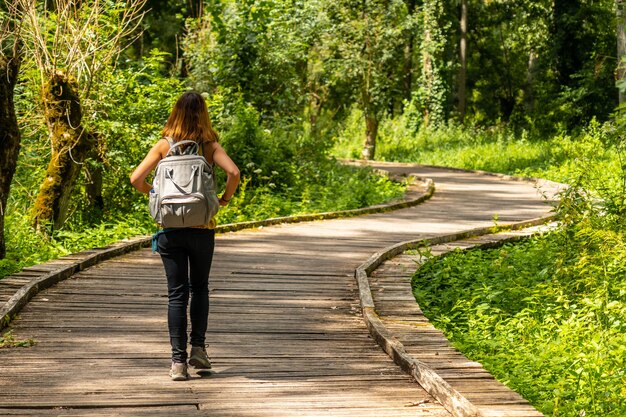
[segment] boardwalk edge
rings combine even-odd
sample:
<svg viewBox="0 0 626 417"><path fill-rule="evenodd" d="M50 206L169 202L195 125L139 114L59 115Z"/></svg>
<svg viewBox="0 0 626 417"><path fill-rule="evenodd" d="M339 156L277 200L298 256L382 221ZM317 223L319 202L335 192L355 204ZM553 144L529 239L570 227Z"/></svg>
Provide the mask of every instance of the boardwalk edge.
<svg viewBox="0 0 626 417"><path fill-rule="evenodd" d="M68 278L76 273L106 260L150 246L152 238L151 236L140 236L115 243L103 248L70 255L57 259L60 261L77 258L74 262L70 261L42 275L33 278L16 291L0 308L0 331L6 328L28 302L38 293ZM224 233L288 223L293 223L342 218L393 211L418 205L431 198L435 191L435 185L432 179L410 174L405 178L396 177L391 179L398 181L408 181L410 188L401 201L395 201L363 208L348 210L272 218L263 220L228 224L216 226L216 233ZM406 196L409 192L421 194L413 199ZM419 186L426 187L426 192L417 191ZM37 265L29 267L34 269Z"/></svg>
<svg viewBox="0 0 626 417"><path fill-rule="evenodd" d="M355 276L358 286L363 318L373 338L401 369L409 374L431 395L438 401L455 417L479 417L483 416L479 409L427 365L408 354L403 345L385 325L377 314L369 283L369 275L385 261L391 259L407 250L436 245L499 232L507 230L518 230L547 223L555 219L557 214L551 213L541 217L529 220L510 223L494 227L485 227L428 238L406 241L395 244L375 253L355 270ZM477 247L487 247L494 244L488 242ZM516 240L512 236L508 241Z"/></svg>
<svg viewBox="0 0 626 417"><path fill-rule="evenodd" d="M481 170L454 167L423 164L416 164L423 168L442 169L450 171L480 175L484 176L493 177L508 181L534 183L540 188L546 185L552 186L558 189L567 188L568 184L561 183L543 178L530 176L517 176ZM368 166L370 162L375 163L378 165L387 165L393 167L395 167L402 163L382 161L368 161L348 159L344 159L342 162L348 164L359 166ZM407 165L415 165L408 163L403 163Z"/></svg>

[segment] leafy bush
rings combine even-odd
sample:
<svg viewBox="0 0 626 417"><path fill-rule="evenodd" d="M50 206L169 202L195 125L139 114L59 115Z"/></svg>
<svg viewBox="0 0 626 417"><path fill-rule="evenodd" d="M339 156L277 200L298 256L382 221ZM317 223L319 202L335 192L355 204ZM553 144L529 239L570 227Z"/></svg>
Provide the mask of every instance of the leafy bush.
<svg viewBox="0 0 626 417"><path fill-rule="evenodd" d="M245 103L240 96L230 99L233 95L214 94L209 98L210 108L216 129L221 133L220 141L222 145L240 169L242 175L249 178L251 187L266 186L283 189L292 184L297 166L293 163L297 159L297 136L300 132L292 132L288 127L278 124L274 130L262 125L260 113L249 104Z"/></svg>
<svg viewBox="0 0 626 417"><path fill-rule="evenodd" d="M294 185L279 191L271 183L249 190L250 180L245 177L232 203L218 214L219 223L227 223L281 216L358 208L377 204L401 196L405 186L392 182L384 177L376 175L369 169L345 166L331 160L307 163L296 173Z"/></svg>
<svg viewBox="0 0 626 417"><path fill-rule="evenodd" d="M547 416L620 416L626 413L626 242L619 233L595 230L587 225L580 225L517 245L506 245L499 249L484 251L455 252L447 256L429 261L416 273L413 283L415 296L425 313L469 358L480 362L500 380L521 394Z"/></svg>
<svg viewBox="0 0 626 417"><path fill-rule="evenodd" d="M154 230L153 222L149 215L141 213L134 217L124 217L90 224L88 228L75 222L69 227L56 231L49 237L42 234L34 233L31 227L31 220L27 213L14 210L8 213L5 225L7 245L7 258L0 260L0 278L16 272L25 267L84 250L104 246L128 237L143 235L150 233Z"/></svg>

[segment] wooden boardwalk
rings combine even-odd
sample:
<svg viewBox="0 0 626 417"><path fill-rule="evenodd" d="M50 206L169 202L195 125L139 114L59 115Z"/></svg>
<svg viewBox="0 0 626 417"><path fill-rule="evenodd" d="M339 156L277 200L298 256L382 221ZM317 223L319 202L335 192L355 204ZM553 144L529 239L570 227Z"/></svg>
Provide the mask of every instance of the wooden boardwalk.
<svg viewBox="0 0 626 417"><path fill-rule="evenodd" d="M455 390L472 403L485 416L501 416L538 417L543 416L523 398L499 382L478 363L471 361L451 346L442 332L435 328L423 314L412 293L412 277L417 266L422 264L427 259L414 250L410 250L382 263L369 277L369 283L377 313L385 327L396 337L410 356L420 361L435 371ZM454 241L449 243L430 246L429 253L433 256L439 256L456 249L467 249L483 245L491 245L526 236L549 229L545 226L535 226L518 231L510 231Z"/></svg>
<svg viewBox="0 0 626 417"><path fill-rule="evenodd" d="M422 205L393 212L348 219L286 225L219 235L210 283L209 353L215 365L211 376L196 376L188 382L171 382L168 376L169 348L166 321L166 286L160 258L146 249L110 260L84 271L33 298L12 326L15 338L34 338L36 346L29 348L0 349L0 415L239 416L370 416L374 417L449 416L448 412L408 377L388 357L370 337L361 317L354 268L377 250L400 241L491 225L496 214L500 222L523 220L544 215L549 209L533 185L474 174L440 169L399 165L385 168L398 172L416 172L435 181L437 190L433 198Z"/></svg>

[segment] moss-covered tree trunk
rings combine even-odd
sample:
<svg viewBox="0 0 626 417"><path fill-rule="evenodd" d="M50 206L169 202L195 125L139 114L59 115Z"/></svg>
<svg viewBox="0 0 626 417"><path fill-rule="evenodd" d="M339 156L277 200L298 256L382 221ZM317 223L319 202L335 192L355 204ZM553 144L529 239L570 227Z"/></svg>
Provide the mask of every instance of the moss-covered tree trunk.
<svg viewBox="0 0 626 417"><path fill-rule="evenodd" d="M448 38L445 34L449 27L446 22L445 13L445 2L441 0L424 0L422 7L422 14L423 22L422 26L423 34L421 45L422 63L421 70L420 85L423 114L423 123L424 127L436 126L446 121L447 110L447 99L450 89L441 70L445 63Z"/></svg>
<svg viewBox="0 0 626 417"><path fill-rule="evenodd" d="M83 130L81 123L82 113L77 82L58 69L50 78L43 88L42 98L52 147L51 158L34 206L33 223L38 230L45 230L50 224L55 229L60 228L65 222L69 203L72 190L80 172L81 166L89 149L88 144L88 136Z"/></svg>
<svg viewBox="0 0 626 417"><path fill-rule="evenodd" d="M6 211L6 206L12 179L17 165L17 161L20 147L20 133L14 105L14 89L18 76L20 65L20 60L18 54L6 55L0 55L0 100L0 259L4 258L6 254L6 248L4 236L4 219Z"/></svg>

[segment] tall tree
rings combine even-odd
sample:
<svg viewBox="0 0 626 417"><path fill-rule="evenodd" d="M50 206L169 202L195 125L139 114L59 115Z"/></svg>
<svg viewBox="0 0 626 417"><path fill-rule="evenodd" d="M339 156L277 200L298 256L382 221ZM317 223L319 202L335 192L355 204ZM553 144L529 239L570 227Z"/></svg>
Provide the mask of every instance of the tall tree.
<svg viewBox="0 0 626 417"><path fill-rule="evenodd" d="M34 205L33 223L38 230L45 230L50 223L55 229L61 227L66 219L71 194L85 159L93 143L94 135L87 131L82 119L85 108L85 101L89 99L94 79L118 54L122 45L131 40L127 37L135 33L143 15L142 8L146 0L114 0L107 2L96 0L85 1L61 0L39 3L34 0L18 0L24 15L25 30L30 40L29 44L38 69L41 86L41 100L51 144L51 155L44 179Z"/></svg>
<svg viewBox="0 0 626 417"><path fill-rule="evenodd" d="M6 251L4 228L4 221L8 197L12 179L16 169L21 137L15 110L14 97L14 89L17 81L22 59L22 54L20 30L15 8L10 4L5 3L7 7L4 11L0 9L0 17L2 21L0 28L0 153L0 259L4 259Z"/></svg>
<svg viewBox="0 0 626 417"><path fill-rule="evenodd" d="M626 102L626 85L622 85L626 83L626 64L624 60L626 57L626 0L615 0L616 10L616 15L617 53L617 61L618 63L616 72L616 76L619 87L619 104Z"/></svg>
<svg viewBox="0 0 626 417"><path fill-rule="evenodd" d="M423 37L421 43L421 51L422 59L419 98L423 114L423 126L437 125L445 121L446 115L446 105L449 88L444 75L445 57L448 41L446 35L450 28L450 22L445 19L445 2L441 0L425 0L422 9Z"/></svg>
<svg viewBox="0 0 626 417"><path fill-rule="evenodd" d="M457 83L458 83L457 91L458 97L458 108L457 108L461 122L463 122L465 117L466 107L467 62L467 42L468 20L468 0L461 0L460 7L459 27L460 31L459 44L459 71Z"/></svg>
<svg viewBox="0 0 626 417"><path fill-rule="evenodd" d="M306 52L309 46L307 40L310 23L304 11L311 10L310 6L300 1L256 0L230 1L214 1L207 2L205 16L191 23L184 45L185 56L189 61L190 71L189 76L192 86L200 91L211 93L218 91L240 94L244 101L250 103L266 117L274 116L284 118L299 115L304 105L304 75L306 71Z"/></svg>
<svg viewBox="0 0 626 417"><path fill-rule="evenodd" d="M414 54L416 39L416 33L417 25L409 25L407 28L407 34L404 49L403 85L403 97L407 102L411 100L414 81ZM408 16L414 16L417 10L417 0L405 0Z"/></svg>
<svg viewBox="0 0 626 417"><path fill-rule="evenodd" d="M375 157L376 144L380 119L396 96L402 94L402 65L405 28L410 24L405 3L398 0L387 1L383 0L364 0L358 3L349 0L329 1L328 12L333 28L325 40L335 51L334 57L325 64L332 67L335 79L342 78L352 85L354 98L358 103L364 115L365 127L365 139L362 154L363 159L371 159Z"/></svg>

